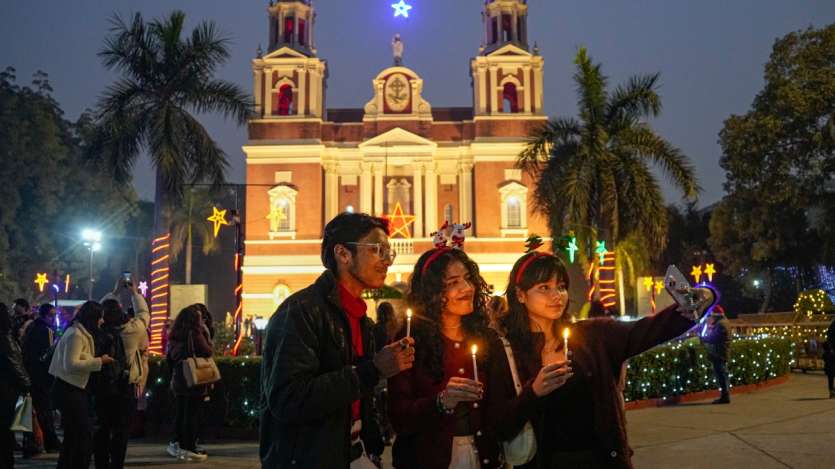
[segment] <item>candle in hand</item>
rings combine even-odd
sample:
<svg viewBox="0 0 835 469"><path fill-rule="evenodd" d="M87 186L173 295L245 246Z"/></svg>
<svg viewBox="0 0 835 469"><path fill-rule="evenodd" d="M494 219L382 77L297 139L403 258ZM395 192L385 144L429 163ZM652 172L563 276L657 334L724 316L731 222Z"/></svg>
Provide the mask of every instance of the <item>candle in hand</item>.
<svg viewBox="0 0 835 469"><path fill-rule="evenodd" d="M406 314L407 326L406 337L408 338L410 337L411 329L412 310L411 309L407 309Z"/></svg>
<svg viewBox="0 0 835 469"><path fill-rule="evenodd" d="M478 381L478 371L476 357L478 347L474 344L471 348L473 366L474 378L475 381Z"/></svg>
<svg viewBox="0 0 835 469"><path fill-rule="evenodd" d="M569 349L568 340L570 333L569 328L565 328L563 331L564 347L564 351L566 360L570 359L569 358Z"/></svg>

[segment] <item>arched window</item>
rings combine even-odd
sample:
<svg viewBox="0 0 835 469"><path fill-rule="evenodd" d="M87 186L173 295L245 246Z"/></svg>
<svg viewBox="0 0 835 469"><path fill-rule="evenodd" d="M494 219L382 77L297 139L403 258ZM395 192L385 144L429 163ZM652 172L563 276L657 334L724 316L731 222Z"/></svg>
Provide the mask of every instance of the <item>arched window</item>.
<svg viewBox="0 0 835 469"><path fill-rule="evenodd" d="M502 14L502 34L504 42L509 42L513 40L512 33L512 16L509 14Z"/></svg>
<svg viewBox="0 0 835 469"><path fill-rule="evenodd" d="M284 30L284 34L283 43L294 43L294 35L295 17L285 17Z"/></svg>
<svg viewBox="0 0 835 469"><path fill-rule="evenodd" d="M296 199L298 192L296 188L287 184L279 184L268 191L269 200L270 202L269 211L265 218L268 220L270 229L269 234L271 240L277 237L284 237L295 238L296 232Z"/></svg>
<svg viewBox="0 0 835 469"><path fill-rule="evenodd" d="M521 213L521 206L520 201L516 196L512 196L507 198L507 228L522 228Z"/></svg>
<svg viewBox="0 0 835 469"><path fill-rule="evenodd" d="M512 83L505 83L503 89L503 113L516 113L519 111L518 106L518 97L516 85Z"/></svg>
<svg viewBox="0 0 835 469"><path fill-rule="evenodd" d="M306 35L307 31L306 30L306 24L305 20L300 18L299 20L299 24L298 39L299 44L303 46L307 44Z"/></svg>
<svg viewBox="0 0 835 469"><path fill-rule="evenodd" d="M291 85L287 84L283 84L279 88L276 94L276 99L273 100L273 114L283 116L292 115L294 110L293 101L293 89Z"/></svg>
<svg viewBox="0 0 835 469"><path fill-rule="evenodd" d="M276 200L276 206L277 208L283 216L278 218L277 229L276 231L288 231L291 229L290 216L291 205L289 201L285 198L281 198Z"/></svg>

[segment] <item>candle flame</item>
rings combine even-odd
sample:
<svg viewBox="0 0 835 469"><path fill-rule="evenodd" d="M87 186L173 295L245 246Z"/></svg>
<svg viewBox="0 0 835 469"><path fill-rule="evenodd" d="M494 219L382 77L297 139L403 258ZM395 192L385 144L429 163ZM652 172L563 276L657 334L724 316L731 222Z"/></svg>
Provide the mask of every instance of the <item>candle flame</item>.
<svg viewBox="0 0 835 469"><path fill-rule="evenodd" d="M475 344L471 346L471 351L472 355L476 355L477 353L478 348Z"/></svg>
<svg viewBox="0 0 835 469"><path fill-rule="evenodd" d="M563 331L563 338L566 339L569 337L570 333L569 328L565 328Z"/></svg>
<svg viewBox="0 0 835 469"><path fill-rule="evenodd" d="M410 308L406 310L406 314L407 318L411 318L413 314L411 309Z"/></svg>

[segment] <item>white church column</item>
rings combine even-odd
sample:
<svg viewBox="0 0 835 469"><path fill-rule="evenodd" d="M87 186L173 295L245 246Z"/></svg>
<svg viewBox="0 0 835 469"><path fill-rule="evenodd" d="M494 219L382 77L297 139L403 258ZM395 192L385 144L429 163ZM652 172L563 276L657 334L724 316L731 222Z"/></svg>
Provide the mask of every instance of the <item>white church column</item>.
<svg viewBox="0 0 835 469"><path fill-rule="evenodd" d="M524 90L524 112L529 114L531 111L531 90L532 92L530 76L531 72L531 68L528 64L523 67L523 76L524 80L523 84Z"/></svg>
<svg viewBox="0 0 835 469"><path fill-rule="evenodd" d="M385 196L383 188L383 180L384 172L381 165L375 165L374 170L374 211L373 215L378 216L383 215L383 201Z"/></svg>
<svg viewBox="0 0 835 469"><path fill-rule="evenodd" d="M437 218L438 209L437 194L437 176L434 164L430 164L426 169L426 188L424 196L425 198L425 206L426 234L428 235L436 230L439 226Z"/></svg>
<svg viewBox="0 0 835 469"><path fill-rule="evenodd" d="M424 170L423 164L418 164L414 166L413 188L414 186L413 203L413 214L415 215L414 232L413 237L420 238L424 236L423 227L423 188L422 177Z"/></svg>
<svg viewBox="0 0 835 469"><path fill-rule="evenodd" d="M264 117L270 117L272 114L272 69L266 68L264 71L264 111L263 113Z"/></svg>
<svg viewBox="0 0 835 469"><path fill-rule="evenodd" d="M339 212L339 176L337 172L337 165L334 163L328 163L325 167L325 213L326 223L336 216Z"/></svg>
<svg viewBox="0 0 835 469"><path fill-rule="evenodd" d="M472 175L473 165L470 163L460 163L459 168L459 223L473 222L472 218Z"/></svg>
<svg viewBox="0 0 835 469"><path fill-rule="evenodd" d="M372 180L371 165L368 163L361 163L360 190L360 212L365 213L372 213Z"/></svg>

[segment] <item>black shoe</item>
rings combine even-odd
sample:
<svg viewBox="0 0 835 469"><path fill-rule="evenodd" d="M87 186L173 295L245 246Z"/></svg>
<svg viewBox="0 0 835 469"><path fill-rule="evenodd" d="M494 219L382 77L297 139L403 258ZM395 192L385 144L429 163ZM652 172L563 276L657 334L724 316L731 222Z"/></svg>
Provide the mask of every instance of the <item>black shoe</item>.
<svg viewBox="0 0 835 469"><path fill-rule="evenodd" d="M723 396L713 401L712 404L729 404L730 402L730 398L727 396Z"/></svg>

